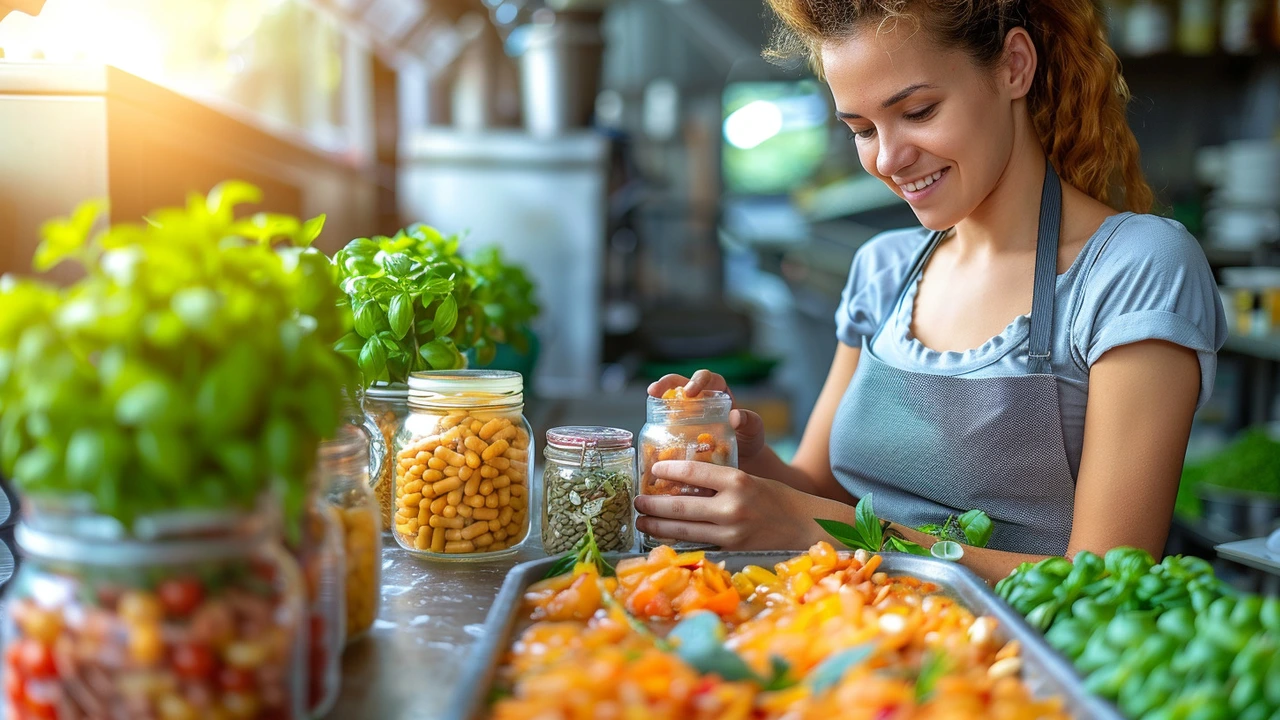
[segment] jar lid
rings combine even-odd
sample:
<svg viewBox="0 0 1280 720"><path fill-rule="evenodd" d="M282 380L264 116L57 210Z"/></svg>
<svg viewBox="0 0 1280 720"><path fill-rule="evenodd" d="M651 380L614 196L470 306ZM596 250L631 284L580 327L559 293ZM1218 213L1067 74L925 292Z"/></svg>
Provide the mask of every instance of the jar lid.
<svg viewBox="0 0 1280 720"><path fill-rule="evenodd" d="M523 389L523 377L519 372L496 370L450 370L417 372L410 374L408 384L410 395L420 396L469 392L500 394L520 393Z"/></svg>
<svg viewBox="0 0 1280 720"><path fill-rule="evenodd" d="M408 385L401 383L394 383L376 382L364 391L364 396L368 398L383 399L403 399L407 396L409 389Z"/></svg>
<svg viewBox="0 0 1280 720"><path fill-rule="evenodd" d="M547 430L546 437L549 445L558 449L571 450L590 448L605 450L625 449L632 447L633 433L624 429L595 426L566 426Z"/></svg>

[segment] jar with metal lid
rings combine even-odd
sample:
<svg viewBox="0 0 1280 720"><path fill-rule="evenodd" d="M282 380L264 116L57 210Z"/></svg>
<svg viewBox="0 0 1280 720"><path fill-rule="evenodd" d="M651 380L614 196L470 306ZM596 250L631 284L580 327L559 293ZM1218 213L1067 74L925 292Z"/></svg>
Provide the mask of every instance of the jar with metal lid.
<svg viewBox="0 0 1280 720"><path fill-rule="evenodd" d="M729 418L733 399L726 393L718 391L705 391L694 397L684 397L681 393L674 397L647 397L646 423L641 432L640 443L640 471L639 494L658 495L712 496L714 491L656 477L652 471L655 463L666 460L698 461L736 468L738 459L736 435ZM642 546L647 549L666 544L681 550L706 548L706 545L652 537L641 532Z"/></svg>
<svg viewBox="0 0 1280 720"><path fill-rule="evenodd" d="M394 508L393 495L394 478L393 469L395 464L393 456L394 440L409 413L408 398L408 386L403 384L376 383L364 392L362 406L365 413L380 429L385 456L374 481L374 493L379 505L382 531L391 531Z"/></svg>
<svg viewBox="0 0 1280 720"><path fill-rule="evenodd" d="M635 455L632 432L620 429L601 427L573 426L552 429L547 432L547 444L544 450L542 544L547 554L559 554L573 549L584 536L589 524L600 551L630 551L634 542L632 492L635 485Z"/></svg>
<svg viewBox="0 0 1280 720"><path fill-rule="evenodd" d="M306 603L298 566L278 542L272 513L241 514L186 511L137 518L130 533L115 519L86 512L46 511L28 506L16 534L24 561L7 595L3 621L6 718L182 717L306 718L305 688Z"/></svg>
<svg viewBox="0 0 1280 720"><path fill-rule="evenodd" d="M485 560L514 553L527 540L532 514L536 509L530 488L529 453L531 430L523 415L523 377L517 372L487 370L462 370L411 373L409 380L409 415L395 440L395 514L393 518L393 535L401 546L417 555L442 560Z"/></svg>
<svg viewBox="0 0 1280 720"><path fill-rule="evenodd" d="M320 444L317 467L329 489L327 499L340 521L345 561L345 642L349 644L364 634L376 619L380 598L381 538L378 502L373 493L371 478L378 478L386 453L381 431L371 418L361 416L362 424L342 423L334 437Z"/></svg>

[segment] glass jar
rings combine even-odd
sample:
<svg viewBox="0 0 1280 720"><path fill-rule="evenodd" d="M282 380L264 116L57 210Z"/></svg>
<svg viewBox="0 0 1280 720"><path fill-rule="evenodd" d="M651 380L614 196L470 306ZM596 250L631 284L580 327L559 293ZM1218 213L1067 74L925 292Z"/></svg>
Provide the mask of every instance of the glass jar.
<svg viewBox="0 0 1280 720"><path fill-rule="evenodd" d="M172 718L305 718L305 599L298 566L277 541L267 515L182 513L138 518L130 535L112 518L86 514L38 514L28 511L16 534L25 559L7 594L3 623L6 718L90 718L105 717Z"/></svg>
<svg viewBox="0 0 1280 720"><path fill-rule="evenodd" d="M726 393L718 391L705 391L696 397L667 399L647 397L646 422L640 437L640 471L639 494L662 495L712 496L715 491L655 477L651 469L656 462L667 460L701 461L728 467L737 467L737 448L736 435L729 418L733 399ZM642 545L646 550L665 543L679 550L707 548L706 545L652 537L641 532Z"/></svg>
<svg viewBox="0 0 1280 720"><path fill-rule="evenodd" d="M305 508L299 543L293 550L301 568L309 612L307 666L308 674L307 699L309 717L323 717L336 701L341 681L341 651L345 643L345 564L342 526L335 509L326 501L327 492L322 489L310 497Z"/></svg>
<svg viewBox="0 0 1280 720"><path fill-rule="evenodd" d="M438 559L485 560L514 553L527 539L533 511L529 467L530 428L523 416L523 378L518 372L485 370L462 370L412 373L409 380L409 415L395 441L395 512L392 534L401 546L417 555Z"/></svg>
<svg viewBox="0 0 1280 720"><path fill-rule="evenodd" d="M367 632L376 618L380 601L381 541L379 509L370 478L378 478L386 455L381 445L382 432L372 419L363 417L363 426L344 422L333 439L320 444L318 467L329 489L327 498L336 513L341 525L345 559L345 642L349 644Z"/></svg>
<svg viewBox="0 0 1280 720"><path fill-rule="evenodd" d="M393 496L394 440L409 413L407 385L376 383L365 391L362 405L366 414L381 431L385 457L380 466L380 471L374 484L374 492L380 508L381 528L385 531L391 530L394 509Z"/></svg>
<svg viewBox="0 0 1280 720"><path fill-rule="evenodd" d="M598 427L562 427L547 431L547 445L544 450L545 467L543 481L542 543L547 554L559 554L573 549L584 536L589 522L597 545L601 551L630 551L634 545L632 490L635 485L635 456L632 433L622 429Z"/></svg>

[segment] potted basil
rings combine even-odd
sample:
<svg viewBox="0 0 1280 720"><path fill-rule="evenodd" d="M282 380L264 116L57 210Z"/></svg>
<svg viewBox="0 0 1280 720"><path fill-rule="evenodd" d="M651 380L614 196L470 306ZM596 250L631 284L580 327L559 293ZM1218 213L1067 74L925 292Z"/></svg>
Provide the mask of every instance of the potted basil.
<svg viewBox="0 0 1280 720"><path fill-rule="evenodd" d="M393 437L408 413L407 383L410 372L448 370L493 363L503 347L519 348L523 358L534 357L528 322L538 311L532 299L533 287L521 269L505 263L495 249L481 250L470 261L460 253L461 238L417 223L389 237L358 238L351 241L333 257L355 328L338 341L337 349L358 362L365 388L364 409L381 427L388 450L394 446ZM394 465L389 454L375 487L385 528L391 525Z"/></svg>
<svg viewBox="0 0 1280 720"><path fill-rule="evenodd" d="M43 716L64 707L90 717L123 707L141 716L197 715L193 697L244 711L245 718L305 714L306 601L297 565L279 547L280 512L295 534L319 440L337 428L341 413L340 387L354 375L352 364L332 349L344 330L337 286L327 258L306 246L321 232L323 216L305 222L274 214L236 220L235 206L262 199L254 187L230 181L183 207L156 211L142 224L119 224L97 231L104 206L93 202L46 226L34 261L38 271L72 261L83 269L83 278L66 288L9 276L0 281L0 463L23 495L26 513L17 535L26 558L5 610L5 636L18 650L4 653L6 680L25 692L5 696L10 717ZM156 681L143 690L129 678L143 667ZM218 679L230 674L238 678L234 692ZM85 673L103 680L85 686ZM57 663L27 661L57 656ZM178 690L198 685L196 695Z"/></svg>

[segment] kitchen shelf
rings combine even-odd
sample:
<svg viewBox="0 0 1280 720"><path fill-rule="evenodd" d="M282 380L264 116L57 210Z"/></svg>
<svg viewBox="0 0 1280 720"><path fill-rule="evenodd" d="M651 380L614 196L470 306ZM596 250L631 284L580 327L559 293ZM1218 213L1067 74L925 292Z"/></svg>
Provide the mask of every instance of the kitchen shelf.
<svg viewBox="0 0 1280 720"><path fill-rule="evenodd" d="M1273 335L1262 337L1255 337L1230 334L1223 349L1227 351L1272 361L1280 362L1280 335Z"/></svg>

